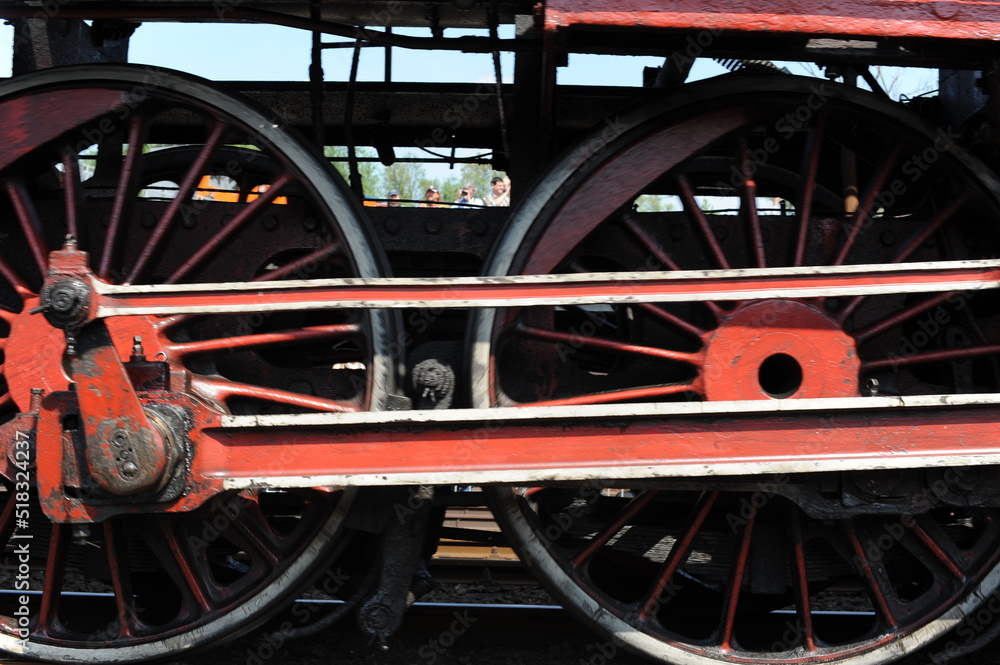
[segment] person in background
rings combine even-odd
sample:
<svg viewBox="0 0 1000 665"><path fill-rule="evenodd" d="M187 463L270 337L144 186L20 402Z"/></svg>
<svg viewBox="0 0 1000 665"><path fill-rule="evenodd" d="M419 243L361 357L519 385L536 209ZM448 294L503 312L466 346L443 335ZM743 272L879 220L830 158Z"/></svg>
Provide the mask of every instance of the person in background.
<svg viewBox="0 0 1000 665"><path fill-rule="evenodd" d="M507 207L511 204L507 190L507 186L503 178L498 176L491 179L491 193L484 197L485 205L491 207Z"/></svg>
<svg viewBox="0 0 1000 665"><path fill-rule="evenodd" d="M484 204L483 199L476 197L476 187L471 183L466 183L461 189L455 203L460 205L455 207L476 206L483 206Z"/></svg>
<svg viewBox="0 0 1000 665"><path fill-rule="evenodd" d="M420 207L436 208L440 207L441 196L438 187L434 185L430 185L425 192L425 202L420 204Z"/></svg>
<svg viewBox="0 0 1000 665"><path fill-rule="evenodd" d="M391 189L388 194L388 201L387 203L388 207L401 207L400 198L400 192L396 189Z"/></svg>

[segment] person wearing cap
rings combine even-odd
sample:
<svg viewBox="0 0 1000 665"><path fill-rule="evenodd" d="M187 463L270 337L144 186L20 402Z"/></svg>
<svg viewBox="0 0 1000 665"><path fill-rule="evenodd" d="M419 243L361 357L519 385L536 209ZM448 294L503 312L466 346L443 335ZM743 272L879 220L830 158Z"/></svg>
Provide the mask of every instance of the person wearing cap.
<svg viewBox="0 0 1000 665"><path fill-rule="evenodd" d="M506 183L504 178L498 176L491 179L491 186L492 192L484 197L485 205L491 207L509 207L510 201Z"/></svg>
<svg viewBox="0 0 1000 665"><path fill-rule="evenodd" d="M398 189L393 189L388 192L388 207L401 207L400 198L400 193Z"/></svg>
<svg viewBox="0 0 1000 665"><path fill-rule="evenodd" d="M419 207L425 207L434 208L441 207L439 203L441 199L440 193L438 187L434 185L430 185L425 192L425 203L421 203Z"/></svg>
<svg viewBox="0 0 1000 665"><path fill-rule="evenodd" d="M476 187L471 183L466 183L461 189L455 203L456 207L477 206L481 206L485 205L482 199L476 196Z"/></svg>

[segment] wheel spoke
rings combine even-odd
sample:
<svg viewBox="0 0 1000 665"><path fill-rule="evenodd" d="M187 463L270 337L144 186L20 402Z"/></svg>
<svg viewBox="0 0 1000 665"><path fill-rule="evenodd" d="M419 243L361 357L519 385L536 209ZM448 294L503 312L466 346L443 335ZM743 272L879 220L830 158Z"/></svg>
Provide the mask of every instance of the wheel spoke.
<svg viewBox="0 0 1000 665"><path fill-rule="evenodd" d="M0 257L0 274L23 299L34 295L33 290L29 288L25 281L8 263L4 258ZM6 321L8 316L17 317L12 313L10 313L5 310L0 310L4 314L0 314Z"/></svg>
<svg viewBox="0 0 1000 665"><path fill-rule="evenodd" d="M130 637L138 635L141 631L141 625L137 615L134 593L132 587L127 548L118 528L112 520L104 522L104 536L107 558L115 599L117 616L120 633L118 637Z"/></svg>
<svg viewBox="0 0 1000 665"><path fill-rule="evenodd" d="M916 233L896 254L893 258L893 262L902 262L907 259L936 233L953 217L956 212L968 202L970 195L969 191L964 191L953 199Z"/></svg>
<svg viewBox="0 0 1000 665"><path fill-rule="evenodd" d="M670 270L680 271L681 267L663 250L659 243L646 232L638 223L631 214L626 214L621 217L625 227L629 230L634 238L638 240L643 247L661 264Z"/></svg>
<svg viewBox="0 0 1000 665"><path fill-rule="evenodd" d="M601 404L631 400L649 400L664 396L695 392L694 384L672 384L660 386L650 386L631 389L603 392L549 400L519 403L518 406L567 406Z"/></svg>
<svg viewBox="0 0 1000 665"><path fill-rule="evenodd" d="M243 509L233 518L234 532L233 538L243 547L250 550L249 554L254 555L256 559L262 559L264 565L271 570L281 561L282 552L270 536L271 531L260 514Z"/></svg>
<svg viewBox="0 0 1000 665"><path fill-rule="evenodd" d="M585 548L574 556L572 560L572 565L577 568L585 566L594 555L615 535L639 513L659 493L655 490L649 490L630 500L626 506L615 516L614 520L603 528L590 540Z"/></svg>
<svg viewBox="0 0 1000 665"><path fill-rule="evenodd" d="M855 212L853 221L844 243L831 265L842 265L853 248L855 242L866 225L870 216L874 211L877 195L881 193L884 184L899 158L903 143L897 142L885 159L869 185L861 204Z"/></svg>
<svg viewBox="0 0 1000 665"><path fill-rule="evenodd" d="M333 255L343 251L341 243L332 242L298 259L291 261L283 266L274 269L253 278L249 281L274 281L302 273L307 272L307 266L315 265ZM182 323L188 322L205 315L197 314L181 314L161 318L154 324L159 331L165 331Z"/></svg>
<svg viewBox="0 0 1000 665"><path fill-rule="evenodd" d="M69 524L53 524L51 528L41 600L35 632L48 637L53 637L62 630L58 617L58 613L66 564L69 542Z"/></svg>
<svg viewBox="0 0 1000 665"><path fill-rule="evenodd" d="M636 306L643 310L671 325L684 331L692 336L701 339L709 332L675 315L652 303L640 303ZM715 312L722 312L713 302L705 302L706 305Z"/></svg>
<svg viewBox="0 0 1000 665"><path fill-rule="evenodd" d="M664 359L699 366L703 356L698 353L688 353L631 344L612 340L562 332L546 330L523 324L519 324L515 329L518 334L535 339L568 345L571 349L583 346Z"/></svg>
<svg viewBox="0 0 1000 665"><path fill-rule="evenodd" d="M870 325L854 333L855 340L860 343L896 327L909 320L931 309L947 302L960 292L943 292L905 310L894 314Z"/></svg>
<svg viewBox="0 0 1000 665"><path fill-rule="evenodd" d="M862 372L867 372L889 368L893 369L902 366L970 359L974 357L1000 355L1000 344L989 344L922 352L910 354L899 354L876 360L863 361L861 366Z"/></svg>
<svg viewBox="0 0 1000 665"><path fill-rule="evenodd" d="M623 220L625 227L656 260L671 270L678 271L682 269L664 252L660 246L635 220L631 215L624 215ZM686 331L700 338L704 335L706 331L677 316L670 313L650 303L642 303L640 306L657 316ZM722 317L722 310L716 303L708 301L704 303L713 313L717 321Z"/></svg>
<svg viewBox="0 0 1000 665"><path fill-rule="evenodd" d="M763 236L756 204L757 186L753 176L754 168L751 158L748 143L744 138L739 140L739 156L742 172L742 178L741 193L743 214L746 216L750 243L753 252L757 267L762 268L767 267Z"/></svg>
<svg viewBox="0 0 1000 665"><path fill-rule="evenodd" d="M213 124L210 134L197 157L191 165L180 185L176 194L161 217L157 222L148 240L140 252L132 269L124 283L135 284L145 271L149 262L158 251L163 240L172 226L177 215L190 205L191 196L202 176L207 172L208 164L218 148L224 134L228 127L225 123L216 120Z"/></svg>
<svg viewBox="0 0 1000 665"><path fill-rule="evenodd" d="M969 198L968 192L963 192L918 231L896 254L892 259L892 263L901 263L908 259L911 255L933 235L938 232L941 228ZM860 295L852 298L837 316L838 322L844 323L857 308L866 300L868 296Z"/></svg>
<svg viewBox="0 0 1000 665"><path fill-rule="evenodd" d="M797 267L802 266L804 260L806 247L811 220L813 202L817 179L826 114L822 113L817 116L816 124L810 132L806 145L803 161L803 176L797 212L797 232L794 255L791 265Z"/></svg>
<svg viewBox="0 0 1000 665"><path fill-rule="evenodd" d="M709 491L702 494L692 511L680 537L675 541L659 571L657 577L652 586L639 604L639 620L644 623L650 620L655 614L661 605L669 600L673 593L663 596L668 589L669 581L687 557L694 540L719 495L719 491Z"/></svg>
<svg viewBox="0 0 1000 665"><path fill-rule="evenodd" d="M48 249L42 234L42 224L37 212L26 190L23 182L19 180L6 183L5 188L11 200L17 218L31 254L34 258L40 274L43 278L47 276L48 258Z"/></svg>
<svg viewBox="0 0 1000 665"><path fill-rule="evenodd" d="M78 157L74 154L66 153L62 159L67 235L79 238L78 219L78 214L80 206L80 177Z"/></svg>
<svg viewBox="0 0 1000 665"><path fill-rule="evenodd" d="M234 217L183 264L166 279L163 283L174 284L181 280L218 250L227 239L235 232L257 216L261 211L269 208L284 187L294 179L288 173L282 175L271 184L267 191L257 197L250 203L244 206L238 214Z"/></svg>
<svg viewBox="0 0 1000 665"><path fill-rule="evenodd" d="M752 510L740 528L737 538L737 546L728 577L728 581L724 600L722 618L719 628L719 645L725 652L733 649L733 634L737 608L741 590L748 563L749 552L757 511ZM757 500L765 498L758 492L751 501L751 505L758 505Z"/></svg>
<svg viewBox="0 0 1000 665"><path fill-rule="evenodd" d="M685 211L693 217L696 227L700 232L701 236L717 266L722 269L729 269L730 265L715 236L703 211L697 203L692 187L686 176L678 175L677 181Z"/></svg>
<svg viewBox="0 0 1000 665"><path fill-rule="evenodd" d="M948 571L957 581L964 582L967 578L952 555L941 545L943 536L939 529L935 529L938 539L934 538L919 522L927 521L925 517L907 520L905 524L918 538L932 554Z"/></svg>
<svg viewBox="0 0 1000 665"><path fill-rule="evenodd" d="M874 566L865 553L865 549L860 540L853 522L848 520L843 523L843 528L853 552L853 560L863 579L868 589L869 595L878 614L889 629L896 629L899 625L898 621L890 607L890 602L885 590L885 586L882 580L885 572L881 560Z"/></svg>
<svg viewBox="0 0 1000 665"><path fill-rule="evenodd" d="M358 336L362 332L360 324L340 324L302 328L294 330L229 337L191 342L167 344L164 349L172 357L183 358L193 355L220 351L231 352L248 349L302 343L315 340Z"/></svg>
<svg viewBox="0 0 1000 665"><path fill-rule="evenodd" d="M289 276L295 275L305 271L306 267L324 260L335 254L342 252L343 249L339 242L332 242L298 259L291 261L283 266L273 269L256 277L251 281L270 281L282 279Z"/></svg>
<svg viewBox="0 0 1000 665"><path fill-rule="evenodd" d="M117 187L97 273L102 279L119 281L124 275L112 275L112 268L115 264L122 236L124 235L123 222L130 214L135 198L138 194L139 171L138 163L143 151L147 127L144 116L140 113L135 113L130 120L127 135L127 150L122 160Z"/></svg>
<svg viewBox="0 0 1000 665"><path fill-rule="evenodd" d="M807 651L813 652L817 649L810 596L801 519L798 508L794 504L788 503L785 515L785 522L789 537L789 543L791 550L791 560L793 564L792 580L795 596L796 611L803 645Z"/></svg>
<svg viewBox="0 0 1000 665"><path fill-rule="evenodd" d="M159 537L163 542L163 548L155 547L154 551L162 562L184 597L188 612L196 614L207 614L213 611L214 605L209 587L210 574L205 568L199 569L194 559L194 555L166 519L158 519L156 525Z"/></svg>
<svg viewBox="0 0 1000 665"><path fill-rule="evenodd" d="M231 398L238 397L326 412L356 412L362 409L357 403L321 398L299 393L238 382L211 378L196 375L192 380L192 386L199 392L219 401L226 402Z"/></svg>

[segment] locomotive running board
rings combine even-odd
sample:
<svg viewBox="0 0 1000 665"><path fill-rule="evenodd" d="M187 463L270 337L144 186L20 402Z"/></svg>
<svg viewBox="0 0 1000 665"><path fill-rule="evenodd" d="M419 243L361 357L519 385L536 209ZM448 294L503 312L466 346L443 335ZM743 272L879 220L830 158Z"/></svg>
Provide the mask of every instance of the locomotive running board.
<svg viewBox="0 0 1000 665"><path fill-rule="evenodd" d="M226 489L311 486L514 483L794 473L1000 464L1000 395L984 394L611 405L332 414L224 417L219 426L202 432L196 465L205 479L221 480Z"/></svg>

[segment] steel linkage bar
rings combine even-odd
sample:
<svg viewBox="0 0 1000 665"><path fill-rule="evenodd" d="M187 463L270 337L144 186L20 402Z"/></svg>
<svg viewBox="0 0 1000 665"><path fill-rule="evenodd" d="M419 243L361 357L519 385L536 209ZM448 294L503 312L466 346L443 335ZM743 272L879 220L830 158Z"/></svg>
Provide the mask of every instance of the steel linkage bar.
<svg viewBox="0 0 1000 665"><path fill-rule="evenodd" d="M347 308L495 307L744 300L980 290L1000 287L1000 259L904 264L853 265L849 266L626 273L440 278L294 280L269 282L167 285L111 285L93 279L92 318L133 315L169 315L187 313L252 312Z"/></svg>

